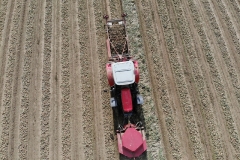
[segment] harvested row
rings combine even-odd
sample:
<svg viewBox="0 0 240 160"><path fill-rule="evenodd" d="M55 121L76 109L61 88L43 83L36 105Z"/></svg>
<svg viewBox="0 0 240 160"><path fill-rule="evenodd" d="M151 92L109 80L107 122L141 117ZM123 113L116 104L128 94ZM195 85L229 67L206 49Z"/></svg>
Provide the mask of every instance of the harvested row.
<svg viewBox="0 0 240 160"><path fill-rule="evenodd" d="M104 14L111 9L107 5L107 0L105 2L105 0L101 3L98 1L93 2L94 14L95 23L96 31L96 47L97 45L96 51L95 51L97 55L93 56L98 58L98 62L97 62L99 70L99 75L97 75L98 79L95 80L99 82L98 86L99 85L101 90L97 96L100 96L101 100L99 105L98 105L100 113L101 113L100 116L102 116L102 122L101 126L103 127L104 132L102 136L104 140L104 146L103 150L105 151L105 159L118 159L117 148L115 136L114 125L112 113L112 109L109 102L110 98L110 96L109 92L105 92L104 90L109 90L109 86L107 82L106 75L106 71L105 67L107 60L107 56L105 40L105 31L103 28L103 24L104 24L102 16ZM110 13L106 13L111 17ZM102 153L101 156L103 156Z"/></svg>
<svg viewBox="0 0 240 160"><path fill-rule="evenodd" d="M62 124L62 133L61 137L62 143L62 155L63 159L71 159L71 132L70 134L71 128L71 113L71 109L70 92L71 94L70 87L70 43L70 35L69 37L70 32L69 28L70 26L70 22L69 18L70 14L70 2L66 0L63 0L61 6L61 31L62 35L61 36L62 40L61 47L61 61L60 59L61 65L61 91L62 97L61 101L62 113L62 120L61 118Z"/></svg>
<svg viewBox="0 0 240 160"><path fill-rule="evenodd" d="M50 116L50 112L51 108L50 104L51 92L51 64L52 66L51 59L51 48L52 42L51 44L52 34L52 1L46 1L45 8L45 18L44 25L45 23L44 30L44 38L43 59L43 63L42 84L42 104L41 109L42 107L41 114L41 118L40 122L41 128L40 149L40 159L50 159L49 156L49 140L50 134L49 130Z"/></svg>
<svg viewBox="0 0 240 160"><path fill-rule="evenodd" d="M217 68L214 56L208 40L206 34L205 30L202 25L201 20L198 13L196 9L192 9L194 19L194 23L198 32L203 48L202 48L210 68L211 77L213 80L214 85L216 90L216 92L220 99L220 103L225 120L229 135L231 140L230 140L232 144L236 150L237 151L239 147L239 139L238 134L236 128L236 124L234 121L231 113L229 104L222 81L221 76L220 78L219 72ZM213 22L215 19L211 9L208 1L201 1L204 8L211 24L215 24Z"/></svg>
<svg viewBox="0 0 240 160"><path fill-rule="evenodd" d="M9 42L7 42L9 50L3 50L4 54L6 54L6 64L3 84L3 92L1 92L2 99L1 100L1 130L0 153L0 158L3 159L8 159L9 154L8 150L10 125L11 119L10 120L11 113L12 99L14 79L14 74L17 57L16 50L18 49L16 43L19 43L20 39L18 39L18 37L20 38L21 36L22 27L21 23L23 23L23 18L21 13L24 13L24 8L22 8L22 3L18 1L17 1L14 8L13 12L14 12L10 31Z"/></svg>
<svg viewBox="0 0 240 160"><path fill-rule="evenodd" d="M203 75L203 71L200 68L200 62L199 62L197 53L193 45L194 44L193 39L193 37L191 37L190 30L188 23L186 20L183 9L181 5L180 6L179 1L174 1L174 7L177 17L180 32L182 40L185 50L186 56L188 59L189 64L191 68L194 79L195 85L197 89L199 96L200 102L201 112L202 112L205 119L206 119L204 123L206 124L208 132L210 136L210 139L213 152L215 158L219 159L223 159L223 145L221 141L219 133L220 133L219 129L217 127L216 117L214 115L214 110L212 104L210 103L210 99L209 94L207 90L206 82ZM205 141L207 141L206 137L204 137ZM188 15L188 13L185 13L186 14Z"/></svg>
<svg viewBox="0 0 240 160"><path fill-rule="evenodd" d="M28 140L29 136L28 132L29 124L30 101L31 101L30 97L31 83L32 78L31 74L32 68L31 69L32 63L33 52L34 34L34 17L35 19L37 1L35 0L36 1L32 1L28 4L25 4L28 9L27 13L28 13L26 24L26 31L25 48L22 72L23 72L22 78L21 97L20 120L20 124L19 129L20 130L19 135L20 143L18 148L19 150L19 158L22 159L27 159L28 155L28 150L31 148L28 148Z"/></svg>
<svg viewBox="0 0 240 160"><path fill-rule="evenodd" d="M169 17L165 2L160 0L158 0L159 14L159 16L162 22L164 34L164 36L168 50L169 54L169 58L175 78L176 83L176 87L177 87L181 105L182 107L182 113L184 116L189 135L188 135L191 142L191 146L193 150L195 158L200 159L204 159L205 155L204 156L203 144L202 146L199 130L196 123L196 115L194 115L193 106L192 102L190 98L189 91L183 71L183 63L182 65L179 58L180 54L181 53L176 50L176 45L172 28L171 23L173 23ZM178 55L177 53L179 53L179 57Z"/></svg>
<svg viewBox="0 0 240 160"><path fill-rule="evenodd" d="M78 0L78 4L82 4L78 6L78 21L79 33L78 31L79 38L80 52L81 78L82 86L81 84L82 98L82 112L83 140L83 144L84 148L83 152L85 159L96 159L95 148L95 134L94 123L95 125L94 116L94 107L93 100L94 102L93 91L92 72L90 50L89 51L90 45L89 47L90 38L88 34L90 31L89 32L88 6L88 2L84 0Z"/></svg>
<svg viewBox="0 0 240 160"><path fill-rule="evenodd" d="M139 16L137 12L140 11L139 6L139 2L135 1L129 1L123 0L122 3L123 7L123 11L128 14L127 21L127 34L129 38L129 43L131 51L131 55L138 60L140 69L140 74L141 79L139 85L139 89L144 98L143 110L143 114L139 115L142 119L146 128L146 136L148 148L147 157L142 156L140 159L166 159L165 152L163 148L162 139L161 135L159 134L161 130L159 127L159 121L157 115L156 105L156 100L151 97L154 97L152 91L150 87L151 85L150 83L151 79L149 78L152 73L149 74L148 69L149 65L151 65L149 61L144 61L148 59L147 55L144 51L143 42L141 38L141 32L139 24L143 21L138 21L138 16Z"/></svg>
<svg viewBox="0 0 240 160"><path fill-rule="evenodd" d="M108 0L110 3L109 2L110 10L111 19L119 19L122 13L122 6L121 2L122 4L121 0Z"/></svg>
<svg viewBox="0 0 240 160"><path fill-rule="evenodd" d="M166 77L165 79L162 63L163 65L163 60L161 59L162 51L158 50L160 48L160 44L157 38L158 33L157 31L157 27L154 25L156 22L156 18L154 23L152 17L146 15L151 15L151 9L150 8L154 9L155 12L152 13L156 13L155 4L150 3L141 1L138 5L142 27L143 39L146 54L147 62L149 70L149 76L151 77L151 81L153 88L154 95L154 99L156 104L156 109L161 128L161 132L164 137L163 141L165 149L167 159L181 159L182 157L180 151L180 145L179 138L177 135L175 120L171 106L170 107L169 95L166 84Z"/></svg>

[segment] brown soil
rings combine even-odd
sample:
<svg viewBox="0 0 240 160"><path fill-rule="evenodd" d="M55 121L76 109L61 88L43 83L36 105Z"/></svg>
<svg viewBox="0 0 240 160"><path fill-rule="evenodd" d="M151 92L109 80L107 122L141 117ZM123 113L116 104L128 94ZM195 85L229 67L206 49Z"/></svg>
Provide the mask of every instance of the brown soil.
<svg viewBox="0 0 240 160"><path fill-rule="evenodd" d="M27 0L0 0L0 159L48 159L52 160L69 159L90 159L95 160L110 159L129 159L118 154L112 110L109 103L110 94L105 69L107 58L103 15L108 14L111 19L120 19L122 13L127 13L127 32L132 56L138 60L141 74L139 86L145 102L142 108L142 120L146 129L146 135L148 148L147 152L137 159L184 159L224 159L229 160L240 159L240 81L240 0L181 0L107 0L97 1L75 0L49 1Z"/></svg>

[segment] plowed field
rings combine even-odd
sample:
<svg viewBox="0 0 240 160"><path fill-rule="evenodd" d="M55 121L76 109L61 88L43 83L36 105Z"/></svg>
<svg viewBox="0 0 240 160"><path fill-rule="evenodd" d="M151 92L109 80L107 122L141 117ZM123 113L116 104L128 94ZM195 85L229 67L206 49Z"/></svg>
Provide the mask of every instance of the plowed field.
<svg viewBox="0 0 240 160"><path fill-rule="evenodd" d="M147 152L137 159L145 160L195 160L235 160L240 159L240 0L0 0L0 159L27 159L31 160L40 159L59 160L63 159L84 160L122 160L129 159L118 154L117 143L114 128L113 113L109 103L110 93L105 70L107 56L103 15L108 14L111 19L120 19L122 13L127 13L127 32L132 55L138 60L140 68L140 78L139 89L145 100L142 110L142 118L146 131L146 136L148 148Z"/></svg>

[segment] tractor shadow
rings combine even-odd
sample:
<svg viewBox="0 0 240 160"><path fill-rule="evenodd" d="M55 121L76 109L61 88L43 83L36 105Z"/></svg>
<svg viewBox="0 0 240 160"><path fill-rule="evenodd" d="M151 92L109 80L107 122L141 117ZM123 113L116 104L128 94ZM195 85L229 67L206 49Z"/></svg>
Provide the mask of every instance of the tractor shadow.
<svg viewBox="0 0 240 160"><path fill-rule="evenodd" d="M132 116L130 120L131 120L131 123L136 124L138 122L142 122L144 128L145 126L145 120L142 107L144 106L140 105L137 105L137 107L134 107L133 115ZM114 126L114 130L115 134L118 127L119 123L120 124L122 125L125 122L123 117L124 117L123 113L120 109L116 108L114 109L113 110ZM134 159L137 160L145 160L149 159L147 157L147 151L145 151L142 155ZM119 154L119 159L122 160L132 160L135 158L129 158L121 154ZM147 140L147 136L145 135L146 136L146 140ZM145 129L145 133L146 135L146 131Z"/></svg>

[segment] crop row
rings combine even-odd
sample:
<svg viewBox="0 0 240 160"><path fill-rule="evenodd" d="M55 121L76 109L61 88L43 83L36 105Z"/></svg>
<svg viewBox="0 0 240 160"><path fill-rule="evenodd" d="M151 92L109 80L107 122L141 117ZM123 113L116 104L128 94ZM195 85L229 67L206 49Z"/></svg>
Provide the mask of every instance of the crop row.
<svg viewBox="0 0 240 160"><path fill-rule="evenodd" d="M107 81L106 72L105 66L107 62L107 57L105 39L105 31L103 27L104 22L102 16L106 11L108 9L102 6L107 6L103 4L105 3L95 2L93 4L94 10L94 14L96 30L97 52L98 62L100 74L99 84L101 87L101 106L100 104L102 112L103 119L104 135L105 147L105 151L106 159L116 159L117 152L116 143L114 136L115 136L114 125L112 113L112 109L109 102L110 102L110 96L109 92L104 92L105 88L107 91L109 88ZM111 3L110 6L110 11L115 11L107 14L111 14L111 18L115 13L116 15L119 13L118 10L113 10L113 7Z"/></svg>
<svg viewBox="0 0 240 160"><path fill-rule="evenodd" d="M230 136L231 142L236 150L238 150L239 146L239 139L235 124L235 123L231 114L229 103L227 99L224 87L222 83L222 80L217 69L216 62L208 40L204 29L202 23L201 25L201 20L196 8L190 7L192 12L193 17L195 26L199 36L201 38L201 42L203 47L203 51L205 55L210 68L211 76L213 80L216 90L217 93L220 98L220 103L225 119L228 130ZM214 24L215 19L214 15L211 10L209 2L204 0L202 3L207 14L211 24ZM194 2L189 0L190 4L194 4Z"/></svg>
<svg viewBox="0 0 240 160"><path fill-rule="evenodd" d="M69 10L70 12L69 4L70 6L70 2L66 0L64 0L63 2L62 0L61 11L61 36L62 40L61 49L61 81L61 88L62 100L61 98L62 106L62 138L61 136L62 142L62 154L63 159L70 159L71 157L71 140L70 135L71 135L70 131L71 125L70 121L71 115L71 111L70 90L70 59L69 61L70 53L70 41L69 43L70 36L69 38L70 30L69 32L70 22L69 17L70 15Z"/></svg>
<svg viewBox="0 0 240 160"><path fill-rule="evenodd" d="M202 145L201 141L200 136L196 122L196 119L194 115L193 106L192 102L191 102L189 93L183 71L182 66L183 65L179 62L179 58L178 53L175 48L176 48L176 42L175 42L171 24L171 20L169 17L165 2L161 0L157 0L159 9L159 16L162 22L164 34L164 36L168 50L169 54L169 57L173 72L175 73L176 87L177 87L181 105L183 113L186 123L188 131L194 152L195 157L199 159L203 159L204 157ZM182 12L178 11L175 15L181 16ZM173 7L177 7L174 5L178 2L174 1L173 2Z"/></svg>
<svg viewBox="0 0 240 160"><path fill-rule="evenodd" d="M34 19L36 12L36 2L38 1L34 0L36 1L31 1L29 5L26 4L26 7L28 7L28 15L26 23L26 32L25 47L25 51L23 61L23 70L22 81L21 100L20 121L20 130L19 137L20 141L19 148L19 158L22 159L26 159L27 157L28 143L28 136L29 111L30 105L29 107L30 101L30 96L29 92L30 92L31 72L32 57L33 53L34 31Z"/></svg>
<svg viewBox="0 0 240 160"><path fill-rule="evenodd" d="M144 98L144 104L141 106L144 114L139 116L144 120L146 129L146 136L148 147L148 153L147 155L149 159L159 159L161 158L166 159L164 151L162 144L162 138L160 133L159 122L157 115L156 102L153 95L153 91L150 84L151 80L150 77L151 73L148 72L149 66L150 65L148 59L148 53L144 49L143 45L144 43L142 40L140 27L139 24L143 22L139 19L140 15L138 15L139 7L140 2L134 1L129 1L123 0L123 11L128 14L127 21L127 31L131 53L132 56L137 59L139 63L140 73L141 78L139 84L139 89ZM149 40L149 43L154 43L154 41ZM150 31L150 26L149 29Z"/></svg>
<svg viewBox="0 0 240 160"><path fill-rule="evenodd" d="M0 155L1 159L7 159L8 157L8 149L10 120L10 112L11 108L12 96L14 73L16 57L16 52L15 52L17 45L15 44L19 42L18 36L19 36L21 31L20 31L19 27L21 22L21 18L20 14L22 10L21 6L22 4L18 1L16 2L16 6L14 9L14 14L12 22L13 24L11 28L11 32L9 42L9 49L6 53L6 63L5 74L4 78L5 78L3 90L3 95L1 119L1 129L2 135L1 133Z"/></svg>
<svg viewBox="0 0 240 160"><path fill-rule="evenodd" d="M80 51L80 55L81 71L80 69L81 76L81 80L82 86L81 84L82 97L83 107L82 105L83 131L83 144L84 148L83 152L86 159L94 159L95 137L94 123L93 100L92 86L91 59L89 52L89 42L90 40L88 34L89 33L88 26L89 22L88 17L88 2L84 0L78 0L79 7L78 8L78 21L79 33L78 31L79 37Z"/></svg>
<svg viewBox="0 0 240 160"><path fill-rule="evenodd" d="M0 43L2 40L2 33L4 32L2 32L4 28L5 19L6 19L7 10L8 2L10 3L13 3L11 1L9 2L9 0L2 0L0 3Z"/></svg>
<svg viewBox="0 0 240 160"><path fill-rule="evenodd" d="M40 158L43 159L49 159L49 140L50 132L49 134L50 110L50 98L51 94L50 90L51 84L50 86L51 66L51 48L52 28L52 1L46 1L45 12L45 18L44 25L45 23L44 30L44 39L43 60L43 65L42 86L42 101L41 122L41 128L40 149Z"/></svg>
<svg viewBox="0 0 240 160"><path fill-rule="evenodd" d="M183 10L181 6L178 1L174 1L175 12L176 12L179 28L182 38L184 43L183 44L192 69L193 74L195 82L198 92L201 103L201 110L203 113L206 120L205 122L208 129L209 135L210 133L213 148L214 156L218 159L224 158L223 157L223 145L221 142L220 137L215 118L213 112L213 107L211 106L209 94L207 91L206 83L204 79L203 74L200 68L200 64L197 58L198 57L193 45L193 41L188 26L188 24L185 17L184 18ZM190 6L193 7L195 6Z"/></svg>
<svg viewBox="0 0 240 160"><path fill-rule="evenodd" d="M161 25L158 20L154 22L151 16L151 10L157 11L156 6L145 1L141 1L142 5L142 17L143 17L141 22L143 30L142 33L146 33L143 39L147 41L143 42L146 44L145 48L147 53L146 57L148 60L149 67L151 72L150 71L150 76L152 80L153 90L155 94L156 108L158 114L158 118L165 120L159 125L161 126L162 134L166 134L166 141L163 140L166 150L170 144L170 148L169 152L174 159L181 159L180 146L179 139L177 135L177 131L172 106L171 108L170 102L169 93L167 88L166 79L163 68L163 60L161 57L163 51L159 49L160 47L160 43L156 37L159 32L155 29L153 24Z"/></svg>
<svg viewBox="0 0 240 160"><path fill-rule="evenodd" d="M235 12L234 13L236 16L237 14L236 18L238 26L240 26L240 19L238 18L237 17L239 17L240 16L240 12L239 1L233 0L232 0L227 3L231 3L231 5L227 4L227 5L232 6L233 10L231 10ZM239 29L238 27L238 31L240 31Z"/></svg>

